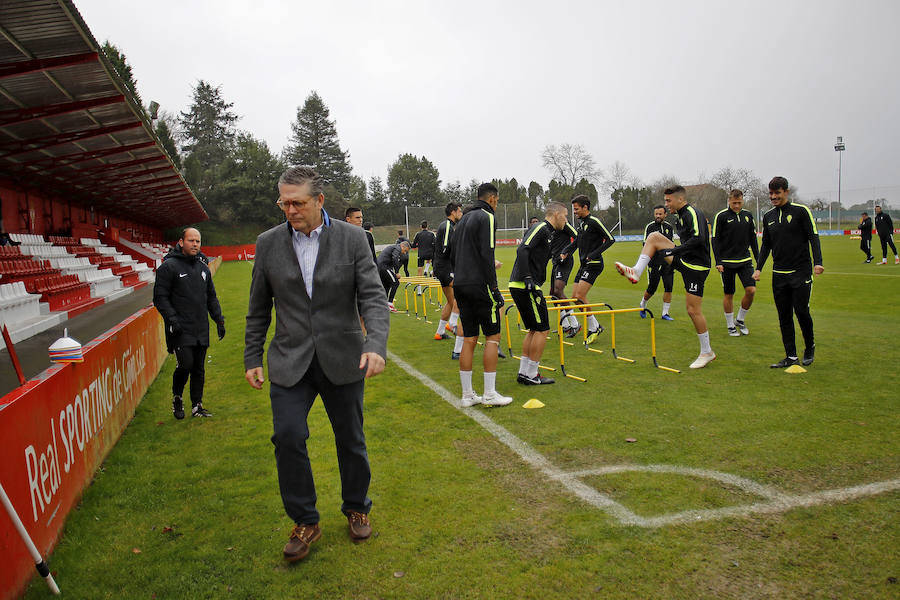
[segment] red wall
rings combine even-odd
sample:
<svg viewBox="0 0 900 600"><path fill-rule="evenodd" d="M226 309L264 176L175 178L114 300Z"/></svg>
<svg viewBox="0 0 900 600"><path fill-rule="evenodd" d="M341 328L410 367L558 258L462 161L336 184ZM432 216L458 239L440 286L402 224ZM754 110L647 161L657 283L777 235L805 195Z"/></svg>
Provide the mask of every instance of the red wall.
<svg viewBox="0 0 900 600"><path fill-rule="evenodd" d="M14 233L54 234L71 226L73 237L98 238L97 230L104 228L116 228L135 241L157 242L161 243L163 239L162 231L124 218L110 216L98 210L92 213L89 207L85 208L73 202L32 190L24 190L10 181L0 178L0 203L2 203L2 221L7 232Z"/></svg>
<svg viewBox="0 0 900 600"><path fill-rule="evenodd" d="M84 363L56 365L0 400L0 480L18 514L39 550L45 558L57 541L69 512L77 502L99 466L124 431L142 397L159 372L166 356L163 340L162 318L153 307L140 311L84 347ZM3 600L15 598L35 572L34 564L10 519L0 510L0 595Z"/></svg>

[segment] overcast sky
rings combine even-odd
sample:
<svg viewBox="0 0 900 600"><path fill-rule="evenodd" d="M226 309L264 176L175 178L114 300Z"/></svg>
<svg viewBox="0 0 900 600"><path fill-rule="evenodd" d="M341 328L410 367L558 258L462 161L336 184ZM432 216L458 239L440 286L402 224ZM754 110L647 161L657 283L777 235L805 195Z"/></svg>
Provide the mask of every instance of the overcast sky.
<svg viewBox="0 0 900 600"><path fill-rule="evenodd" d="M357 175L386 177L387 168L402 152L425 156L438 166L442 181L516 177L524 186L534 179L545 187L551 176L541 165L540 153L547 144L583 144L601 168L619 159L646 183L671 174L688 184L725 166L751 169L764 180L784 174L804 197L837 189L838 157L833 147L837 134L844 137L843 175L844 205L855 189L864 195L900 196L900 35L900 3L895 0L744 2L476 1L333 1L313 2L164 0L137 3L118 0L74 0L98 42L108 39L124 52L133 69L143 101L157 100L167 112L187 110L193 86L200 78L218 86L241 119L238 126L265 140L276 153L286 144L297 109L313 89L323 97Z"/></svg>

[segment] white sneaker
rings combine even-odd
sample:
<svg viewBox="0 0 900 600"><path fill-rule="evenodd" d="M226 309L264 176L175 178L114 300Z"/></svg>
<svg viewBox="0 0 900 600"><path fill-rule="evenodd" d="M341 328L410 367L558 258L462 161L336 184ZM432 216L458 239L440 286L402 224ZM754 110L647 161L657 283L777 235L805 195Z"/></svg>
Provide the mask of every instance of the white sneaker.
<svg viewBox="0 0 900 600"><path fill-rule="evenodd" d="M470 407L482 403L483 401L482 397L478 395L473 391L469 392L464 392L461 398L460 403L462 407Z"/></svg>
<svg viewBox="0 0 900 600"><path fill-rule="evenodd" d="M622 275L626 277L631 283L636 284L639 280L635 273L634 269L619 262L616 262L615 265L616 270Z"/></svg>
<svg viewBox="0 0 900 600"><path fill-rule="evenodd" d="M698 369L704 367L711 362L716 358L716 354L713 352L707 353L701 353L697 358L690 366L691 369Z"/></svg>
<svg viewBox="0 0 900 600"><path fill-rule="evenodd" d="M495 391L490 393L485 394L480 402L486 406L504 406L510 404L514 398L501 395Z"/></svg>
<svg viewBox="0 0 900 600"><path fill-rule="evenodd" d="M389 311L393 313L394 313L398 312L393 303L391 302L388 303Z"/></svg>
<svg viewBox="0 0 900 600"><path fill-rule="evenodd" d="M738 330L744 335L749 335L749 330L746 325L744 321L739 320L735 320L735 324Z"/></svg>
<svg viewBox="0 0 900 600"><path fill-rule="evenodd" d="M740 333L736 327L728 327L727 329L729 336L736 337L740 337Z"/></svg>

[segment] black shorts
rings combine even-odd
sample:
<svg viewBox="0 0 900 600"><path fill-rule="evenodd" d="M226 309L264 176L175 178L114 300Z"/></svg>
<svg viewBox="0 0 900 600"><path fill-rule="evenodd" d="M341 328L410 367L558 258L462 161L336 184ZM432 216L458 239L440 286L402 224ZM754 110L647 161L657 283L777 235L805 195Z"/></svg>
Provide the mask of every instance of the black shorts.
<svg viewBox="0 0 900 600"><path fill-rule="evenodd" d="M423 256L419 255L417 258L417 265L418 267L422 267L425 265L426 261L430 261L429 262L433 260L433 258L429 256Z"/></svg>
<svg viewBox="0 0 900 600"><path fill-rule="evenodd" d="M574 260L570 254L565 260L552 262L552 279L562 281L567 284L572 270L574 266Z"/></svg>
<svg viewBox="0 0 900 600"><path fill-rule="evenodd" d="M479 335L479 327L486 337L500 334L500 309L494 301L487 285L463 285L454 287L454 294L459 310L459 322L462 326L464 337L475 337Z"/></svg>
<svg viewBox="0 0 900 600"><path fill-rule="evenodd" d="M661 278L663 284L664 292L671 293L673 289L673 268L663 261L659 263L651 263L648 272L648 285L646 291L651 297L656 291Z"/></svg>
<svg viewBox="0 0 900 600"><path fill-rule="evenodd" d="M736 292L735 279L735 275L739 278L744 288L752 287L756 287L756 281L751 277L754 270L751 261L734 266L724 265L724 271L720 274L723 282L723 290L725 295L732 295Z"/></svg>
<svg viewBox="0 0 900 600"><path fill-rule="evenodd" d="M680 272L684 283L685 291L689 294L697 296L702 298L705 281L709 273L709 268L695 268L684 263L678 256L673 258L672 267Z"/></svg>
<svg viewBox="0 0 900 600"><path fill-rule="evenodd" d="M549 331L549 318L547 306L544 297L539 289L534 293L529 292L522 288L513 287L514 283L511 281L509 291L511 296L519 312L520 318L526 329L530 331Z"/></svg>
<svg viewBox="0 0 900 600"><path fill-rule="evenodd" d="M575 285L580 281L584 281L592 285L593 285L597 277L602 273L604 266L602 258L599 260L586 263L582 263L574 280Z"/></svg>
<svg viewBox="0 0 900 600"><path fill-rule="evenodd" d="M453 280L452 274L449 267L441 266L435 266L433 273L434 277L438 279L442 287L447 287L451 285Z"/></svg>

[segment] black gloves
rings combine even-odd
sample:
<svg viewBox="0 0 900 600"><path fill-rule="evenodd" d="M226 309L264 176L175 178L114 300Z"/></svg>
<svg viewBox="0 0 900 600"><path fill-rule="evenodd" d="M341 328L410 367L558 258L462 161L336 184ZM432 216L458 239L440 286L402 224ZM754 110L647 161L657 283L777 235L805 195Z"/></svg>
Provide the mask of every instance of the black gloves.
<svg viewBox="0 0 900 600"><path fill-rule="evenodd" d="M226 332L225 327L224 320L217 323L217 329L218 339L221 341L225 336Z"/></svg>
<svg viewBox="0 0 900 600"><path fill-rule="evenodd" d="M505 302L504 301L502 294L498 288L492 288L491 293L492 297L498 309L503 307Z"/></svg>
<svg viewBox="0 0 900 600"><path fill-rule="evenodd" d="M168 334L174 338L176 338L182 333L182 329L177 322L171 322L167 323L166 330Z"/></svg>

